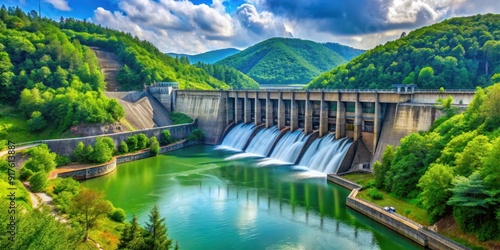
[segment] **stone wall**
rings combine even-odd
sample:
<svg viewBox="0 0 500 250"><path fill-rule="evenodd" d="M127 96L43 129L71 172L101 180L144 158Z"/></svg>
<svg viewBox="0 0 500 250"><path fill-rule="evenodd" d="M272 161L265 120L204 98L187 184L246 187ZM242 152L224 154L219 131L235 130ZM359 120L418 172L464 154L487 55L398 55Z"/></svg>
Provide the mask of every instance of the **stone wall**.
<svg viewBox="0 0 500 250"><path fill-rule="evenodd" d="M62 155L70 156L77 145L80 141L87 145L93 145L97 137L111 137L117 146L117 150L121 141L125 141L127 137L138 134L143 133L149 138L155 135L159 141L160 139L160 135L163 130L169 130L173 138L178 139L183 139L188 137L191 132L195 127L195 122L190 124L174 125L154 128L134 131L130 132L126 132L111 134L96 136L62 139L48 140L44 140L40 142L45 143L49 146L51 151L56 153Z"/></svg>
<svg viewBox="0 0 500 250"><path fill-rule="evenodd" d="M221 137L227 124L226 117L226 108L227 92L221 91L175 91L176 93L174 111L177 112L181 112L197 120L197 126L205 133L205 143L213 145L218 144Z"/></svg>
<svg viewBox="0 0 500 250"><path fill-rule="evenodd" d="M148 150L144 150L139 152L115 157L109 162L107 163L89 167L84 169L78 169L74 171L70 171L62 173L58 173L56 177L63 177L61 178L71 177L77 180L81 180L93 178L105 175L112 172L116 169L117 164L127 162L133 161L145 158L152 156ZM173 144L161 147L160 149L160 153L164 153L177 150L186 147L200 144L200 142L183 140Z"/></svg>
<svg viewBox="0 0 500 250"><path fill-rule="evenodd" d="M82 180L96 177L104 175L112 172L116 169L116 165L117 163L116 158L113 158L110 162L103 164L84 169L75 170L75 171L61 173L57 174L57 177L63 177L61 178L71 177L77 180Z"/></svg>

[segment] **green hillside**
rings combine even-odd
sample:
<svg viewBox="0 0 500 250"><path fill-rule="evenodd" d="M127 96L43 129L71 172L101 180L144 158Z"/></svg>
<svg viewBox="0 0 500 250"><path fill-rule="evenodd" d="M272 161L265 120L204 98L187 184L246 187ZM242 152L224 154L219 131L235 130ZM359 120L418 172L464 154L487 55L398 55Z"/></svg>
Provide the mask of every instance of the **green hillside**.
<svg viewBox="0 0 500 250"><path fill-rule="evenodd" d="M176 57L187 57L192 64L195 64L199 62L206 64L212 64L236 53L240 52L240 50L233 48L226 48L228 49L224 49L209 51L204 53L193 55L182 54L172 53L166 53L169 55L175 58Z"/></svg>
<svg viewBox="0 0 500 250"><path fill-rule="evenodd" d="M45 19L41 20L32 13L27 15L18 8L2 8L0 10L0 122L0 140L4 139L17 140L14 136L22 134L22 138L35 131L39 134L41 130L48 135L66 130L71 126L82 123L107 123L117 121L124 115L124 111L117 101L109 99L102 93L105 88L104 78L99 68L97 57L88 47L84 46L77 40L72 40L58 28L57 24L52 21Z"/></svg>
<svg viewBox="0 0 500 250"><path fill-rule="evenodd" d="M237 69L246 74L261 84L283 84L306 83L321 73L334 67L346 62L347 60L332 50L318 43L306 40L282 38L272 38L247 48L241 52L217 62L216 64L229 66Z"/></svg>
<svg viewBox="0 0 500 250"><path fill-rule="evenodd" d="M472 88L489 85L492 74L500 72L500 15L489 14L449 19L437 24L412 31L407 36L376 47L346 64L321 75L309 83L309 88L359 88L363 89L390 88L392 84L417 84L420 89L436 89L442 87L451 89Z"/></svg>
<svg viewBox="0 0 500 250"><path fill-rule="evenodd" d="M229 89L230 86L210 76L203 70L190 65L188 60L184 60L176 59L164 54L148 41L144 41L125 33L118 31L104 28L91 23L84 22L69 18L59 23L60 27L70 39L78 40L83 44L89 46L96 46L116 54L124 66L118 73L117 78L123 90L129 90L142 89L143 84L149 85L153 82L168 81L178 81L181 89L202 89L206 90L215 89Z"/></svg>
<svg viewBox="0 0 500 250"><path fill-rule="evenodd" d="M354 48L336 43L325 43L321 45L323 45L328 48L334 51L348 61L349 61L367 51L363 50Z"/></svg>
<svg viewBox="0 0 500 250"><path fill-rule="evenodd" d="M210 75L214 77L219 80L224 82L231 86L232 89L245 89L249 90L254 89L259 89L259 84L254 80L236 69L223 65L204 64L200 62L194 65L204 70Z"/></svg>

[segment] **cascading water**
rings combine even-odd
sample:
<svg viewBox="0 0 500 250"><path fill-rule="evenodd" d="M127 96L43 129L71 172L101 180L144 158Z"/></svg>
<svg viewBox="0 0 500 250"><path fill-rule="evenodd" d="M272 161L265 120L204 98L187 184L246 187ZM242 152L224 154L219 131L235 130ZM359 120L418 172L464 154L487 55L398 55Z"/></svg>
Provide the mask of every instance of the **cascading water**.
<svg viewBox="0 0 500 250"><path fill-rule="evenodd" d="M255 124L238 124L228 132L220 146L217 148L221 149L242 150L252 133L255 128Z"/></svg>
<svg viewBox="0 0 500 250"><path fill-rule="evenodd" d="M309 136L305 136L304 132L301 130L297 130L293 132L288 132L283 136L274 149L270 157L284 162L290 163L294 163L297 159Z"/></svg>
<svg viewBox="0 0 500 250"><path fill-rule="evenodd" d="M346 138L337 140L334 140L335 134L330 134L318 139L316 139L307 149L299 163L299 168L307 167L307 170L313 170L317 172L327 173L336 173L343 158L352 143L350 139ZM310 136L306 136L302 130L298 130L293 132L288 132L279 139L269 158L258 165L289 164L294 164ZM253 137L244 153L233 156L229 158L266 157L270 149L281 132L276 126L268 129L262 129ZM219 148L237 150L242 150L255 128L252 124L246 125L240 124L236 126L227 134Z"/></svg>
<svg viewBox="0 0 500 250"><path fill-rule="evenodd" d="M269 150L276 139L280 133L280 129L279 131L277 127L273 127L268 129L263 129L258 132L252 140L249 145L245 151L248 153L251 153L265 157L269 151Z"/></svg>
<svg viewBox="0 0 500 250"><path fill-rule="evenodd" d="M310 169L313 170L325 173L336 173L340 163L349 147L351 143L348 138L345 138L337 140L333 140L334 135L331 134L313 142L306 152L301 160L299 165L306 166Z"/></svg>

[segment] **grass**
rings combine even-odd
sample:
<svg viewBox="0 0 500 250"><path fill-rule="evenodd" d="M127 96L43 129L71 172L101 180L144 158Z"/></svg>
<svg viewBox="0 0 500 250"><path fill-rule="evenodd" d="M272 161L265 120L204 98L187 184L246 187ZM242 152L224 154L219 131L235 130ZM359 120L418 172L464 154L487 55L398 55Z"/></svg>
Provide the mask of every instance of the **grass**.
<svg viewBox="0 0 500 250"><path fill-rule="evenodd" d="M429 226L428 216L426 211L416 205L410 203L384 191L380 190L378 191L383 194L383 199L379 200L375 200L368 196L368 192L373 188L367 188L369 189L364 189L358 193L357 198L359 198L377 205L382 207L389 206L396 208L397 213L425 226ZM355 173L342 176L341 177L349 180L363 186L375 178L371 173Z"/></svg>
<svg viewBox="0 0 500 250"><path fill-rule="evenodd" d="M340 176L340 177L351 181L357 184L362 186L366 185L369 181L374 179L373 175L370 173L352 173L354 174L349 174Z"/></svg>
<svg viewBox="0 0 500 250"><path fill-rule="evenodd" d="M62 133L53 128L49 126L47 129L37 132L32 132L28 130L27 120L16 107L0 105L0 140L9 140L17 143L40 140L43 139L49 139L60 138Z"/></svg>
<svg viewBox="0 0 500 250"><path fill-rule="evenodd" d="M100 244L101 248L106 249L117 249L119 243L119 239L125 224L116 222L107 217L105 217L98 220L97 225L94 229L90 230L89 237L96 242Z"/></svg>
<svg viewBox="0 0 500 250"><path fill-rule="evenodd" d="M193 122L193 119L185 114L184 113L176 112L170 112L169 114L170 118L172 121L174 125L179 124L184 124Z"/></svg>

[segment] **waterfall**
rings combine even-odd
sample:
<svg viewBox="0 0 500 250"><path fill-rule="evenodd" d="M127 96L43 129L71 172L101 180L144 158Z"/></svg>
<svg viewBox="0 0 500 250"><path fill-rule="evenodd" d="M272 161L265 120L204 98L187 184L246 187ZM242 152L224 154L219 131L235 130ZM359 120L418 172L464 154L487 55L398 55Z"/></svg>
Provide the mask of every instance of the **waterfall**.
<svg viewBox="0 0 500 250"><path fill-rule="evenodd" d="M252 140L246 150L247 153L251 153L265 157L269 151L269 150L280 133L280 129L279 131L277 127L273 127L268 129L263 129L258 132Z"/></svg>
<svg viewBox="0 0 500 250"><path fill-rule="evenodd" d="M256 125L252 124L242 124L244 123L236 125L234 128L233 127L225 137L221 144L222 145L217 148L222 149L239 150L239 151L243 150L243 148L251 135Z"/></svg>
<svg viewBox="0 0 500 250"><path fill-rule="evenodd" d="M299 165L306 166L310 169L325 173L336 173L341 162L346 152L351 144L348 138L345 138L337 140L333 140L334 135L332 134L314 141L311 145L306 152L301 160Z"/></svg>
<svg viewBox="0 0 500 250"><path fill-rule="evenodd" d="M329 134L321 138L314 140L307 149L301 159L299 165L299 169L305 167L309 170L325 173L336 173L347 151L352 143L350 139L346 138L335 140L335 134ZM292 164L296 162L299 155L311 135L305 136L304 130L297 130L293 132L289 131L282 136L270 154L270 158L258 164L260 166L286 164ZM229 157L228 159L236 159L250 157L266 157L281 131L276 126L268 129L262 129L256 133L249 143L244 153ZM253 124L244 125L244 124L237 125L227 134L219 148L237 150L241 151L249 139L255 128Z"/></svg>
<svg viewBox="0 0 500 250"><path fill-rule="evenodd" d="M305 136L304 132L301 130L297 130L293 132L290 131L285 134L278 143L272 153L270 157L284 162L293 163L296 161L309 136Z"/></svg>

